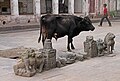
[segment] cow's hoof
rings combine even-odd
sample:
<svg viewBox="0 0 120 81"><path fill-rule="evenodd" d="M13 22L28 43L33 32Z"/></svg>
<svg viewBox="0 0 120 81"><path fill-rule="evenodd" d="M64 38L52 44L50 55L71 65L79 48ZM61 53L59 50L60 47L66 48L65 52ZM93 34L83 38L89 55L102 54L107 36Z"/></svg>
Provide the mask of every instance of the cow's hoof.
<svg viewBox="0 0 120 81"><path fill-rule="evenodd" d="M72 52L72 50L68 50L68 52Z"/></svg>
<svg viewBox="0 0 120 81"><path fill-rule="evenodd" d="M111 54L113 54L112 50L110 53Z"/></svg>
<svg viewBox="0 0 120 81"><path fill-rule="evenodd" d="M74 50L76 48L73 47L70 49Z"/></svg>

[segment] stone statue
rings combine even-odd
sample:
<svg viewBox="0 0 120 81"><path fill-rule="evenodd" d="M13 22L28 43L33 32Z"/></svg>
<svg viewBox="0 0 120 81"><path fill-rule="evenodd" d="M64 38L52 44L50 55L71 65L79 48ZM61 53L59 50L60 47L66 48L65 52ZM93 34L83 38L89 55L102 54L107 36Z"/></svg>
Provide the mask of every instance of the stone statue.
<svg viewBox="0 0 120 81"><path fill-rule="evenodd" d="M35 66L36 68L35 63L36 65L35 60L35 54L34 50L30 49L28 50L24 53L22 55L21 59L17 64L13 66L14 71L16 75L27 77L30 77L36 74Z"/></svg>
<svg viewBox="0 0 120 81"><path fill-rule="evenodd" d="M43 49L38 50L28 49L23 53L22 54L21 59L17 64L13 66L14 72L16 75L27 77L30 77L34 75L38 72L40 73L40 72L52 69L56 67L56 50L52 48L52 43L50 39L46 39L45 44Z"/></svg>
<svg viewBox="0 0 120 81"><path fill-rule="evenodd" d="M65 66L69 64L71 64L75 63L76 59L76 55L74 54L67 54L63 56L59 56L57 59L56 66L59 68Z"/></svg>
<svg viewBox="0 0 120 81"><path fill-rule="evenodd" d="M43 71L44 61L44 55L40 53L42 52L35 52L35 50L31 49L27 49L22 55L21 60L15 65L14 65L13 69L14 67L14 71L16 75L27 77L30 77L36 74L36 72L42 72Z"/></svg>
<svg viewBox="0 0 120 81"><path fill-rule="evenodd" d="M67 60L64 56L64 58L62 57L58 57L56 61L56 67L61 68L59 67L63 67L67 65Z"/></svg>
<svg viewBox="0 0 120 81"><path fill-rule="evenodd" d="M43 71L44 62L45 60L44 61L44 56L41 52L37 52L39 53L36 53L35 57L36 61L36 70L39 74L40 73Z"/></svg>
<svg viewBox="0 0 120 81"><path fill-rule="evenodd" d="M83 61L84 59L83 55L80 54L76 52L64 52L64 53L58 56L56 61L56 65L58 68L63 67L67 65L72 64L78 61Z"/></svg>
<svg viewBox="0 0 120 81"><path fill-rule="evenodd" d="M107 54L112 54L113 53L115 41L114 42L115 35L114 34L109 32L109 34L108 32L104 39L104 43L107 49L105 50L107 50Z"/></svg>
<svg viewBox="0 0 120 81"><path fill-rule="evenodd" d="M56 68L56 49L53 49L51 40L50 39L46 39L45 42L43 49L38 50L41 51L41 52L44 56L44 68L43 68L45 71L48 70L55 68Z"/></svg>
<svg viewBox="0 0 120 81"><path fill-rule="evenodd" d="M99 56L103 56L105 53L105 48L104 41L103 40L99 38L96 42L97 42L98 55Z"/></svg>
<svg viewBox="0 0 120 81"><path fill-rule="evenodd" d="M98 56L97 53L98 55L97 50L97 45L95 40L94 42L93 36L86 36L86 41L84 43L84 52L86 52L89 59L89 57L92 58L90 57L94 57Z"/></svg>

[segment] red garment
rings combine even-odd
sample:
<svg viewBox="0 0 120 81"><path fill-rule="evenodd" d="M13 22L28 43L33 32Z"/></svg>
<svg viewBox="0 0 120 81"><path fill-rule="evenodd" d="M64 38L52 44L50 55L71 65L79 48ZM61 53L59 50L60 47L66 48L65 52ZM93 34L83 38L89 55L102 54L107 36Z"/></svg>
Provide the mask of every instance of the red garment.
<svg viewBox="0 0 120 81"><path fill-rule="evenodd" d="M107 9L108 8L104 7L104 15L107 15Z"/></svg>

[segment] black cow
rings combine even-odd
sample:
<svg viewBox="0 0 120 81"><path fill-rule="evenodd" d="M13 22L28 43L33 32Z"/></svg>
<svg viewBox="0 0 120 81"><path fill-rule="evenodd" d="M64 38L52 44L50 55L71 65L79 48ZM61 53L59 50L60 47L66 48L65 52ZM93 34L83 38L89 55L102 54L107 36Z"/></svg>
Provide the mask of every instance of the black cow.
<svg viewBox="0 0 120 81"><path fill-rule="evenodd" d="M44 46L44 42L46 38L48 39L52 39L53 36L57 41L58 38L63 37L66 35L68 35L68 41L67 50L70 51L72 50L71 49L73 49L75 49L73 43L72 44L73 39L71 39L75 36L80 35L78 34L82 31L87 31L92 30L92 32L95 28L92 24L92 23L88 17L83 17L85 18L74 16L76 15L45 15L41 17L41 23L40 36L38 40L38 42L40 42L41 36L42 34L42 41ZM71 48L70 50L70 43L71 44Z"/></svg>

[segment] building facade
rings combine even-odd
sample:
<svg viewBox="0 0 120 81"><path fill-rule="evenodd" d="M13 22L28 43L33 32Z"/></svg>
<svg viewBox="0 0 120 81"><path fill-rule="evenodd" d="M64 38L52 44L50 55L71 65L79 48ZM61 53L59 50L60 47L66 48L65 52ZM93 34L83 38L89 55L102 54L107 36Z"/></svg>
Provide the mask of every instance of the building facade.
<svg viewBox="0 0 120 81"><path fill-rule="evenodd" d="M33 22L39 22L39 19L42 13L43 14L49 13L56 14L75 14L82 15L80 14L87 16L87 15L91 15L91 14L96 16L102 14L103 4L105 3L109 5L107 6L109 11L114 11L118 10L119 12L120 8L120 0L0 0L0 24L3 24L3 22L6 22L6 24L17 23L28 23L28 21Z"/></svg>

